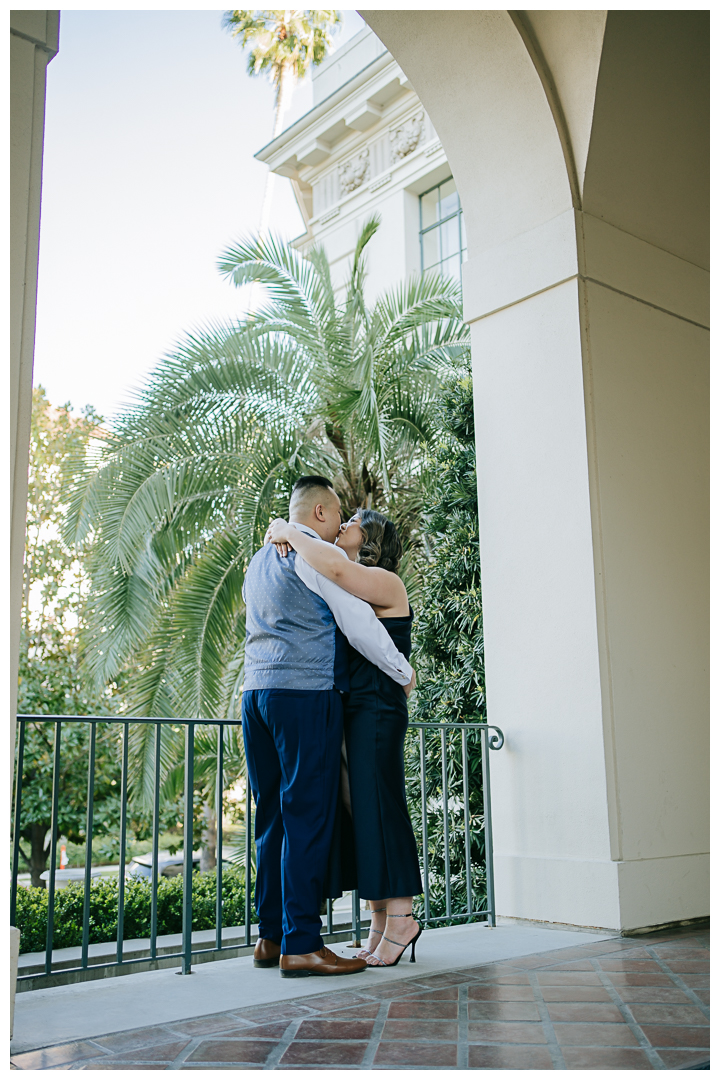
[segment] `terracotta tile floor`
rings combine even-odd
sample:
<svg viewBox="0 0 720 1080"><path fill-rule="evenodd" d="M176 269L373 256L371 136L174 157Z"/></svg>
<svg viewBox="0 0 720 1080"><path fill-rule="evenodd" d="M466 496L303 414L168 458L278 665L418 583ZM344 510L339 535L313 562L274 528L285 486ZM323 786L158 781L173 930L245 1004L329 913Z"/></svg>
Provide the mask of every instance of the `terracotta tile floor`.
<svg viewBox="0 0 720 1080"><path fill-rule="evenodd" d="M409 978L383 986L381 972L367 972L342 982L335 992L318 995L47 1047L15 1056L12 1063L19 1069L382 1069L696 1069L709 1060L709 931L615 939L427 977Z"/></svg>

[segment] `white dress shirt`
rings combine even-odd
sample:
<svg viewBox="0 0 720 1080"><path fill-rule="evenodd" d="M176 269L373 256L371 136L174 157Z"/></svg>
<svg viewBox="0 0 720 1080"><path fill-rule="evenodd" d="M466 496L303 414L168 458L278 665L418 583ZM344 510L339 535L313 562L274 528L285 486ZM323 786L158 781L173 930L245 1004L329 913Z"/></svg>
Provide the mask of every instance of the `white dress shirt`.
<svg viewBox="0 0 720 1080"><path fill-rule="evenodd" d="M296 552L295 559L295 573L307 587L325 600L340 630L352 646L374 665L401 685L409 684L412 677L412 666L398 649L385 628L375 615L371 605L347 591L314 569ZM312 528L294 521L294 527L319 540L319 536Z"/></svg>

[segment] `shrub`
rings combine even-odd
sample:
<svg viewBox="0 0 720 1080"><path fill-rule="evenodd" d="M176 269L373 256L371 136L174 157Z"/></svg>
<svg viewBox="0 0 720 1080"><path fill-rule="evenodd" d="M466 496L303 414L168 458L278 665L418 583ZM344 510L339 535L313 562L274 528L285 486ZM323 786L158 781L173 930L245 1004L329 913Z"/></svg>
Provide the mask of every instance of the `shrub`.
<svg viewBox="0 0 720 1080"><path fill-rule="evenodd" d="M48 907L48 889L18 887L16 924L21 932L21 953L45 950ZM90 889L89 940L91 944L117 940L118 901L118 880L109 878L92 881ZM84 896L84 883L75 882L55 892L53 947L60 948L81 945ZM123 936L125 940L150 937L151 881L147 879L127 879L125 883L124 926ZM158 934L180 933L182 929L183 878L179 875L169 879L161 878L158 883ZM192 885L193 930L213 929L215 925L216 871L194 872ZM243 925L245 916L245 871L234 867L223 870L222 881L223 927Z"/></svg>
<svg viewBox="0 0 720 1080"><path fill-rule="evenodd" d="M429 553L423 575L423 587L415 625L413 662L419 674L411 720L430 722L485 722L484 650L472 385L469 362L459 361L455 375L446 382L438 407L439 437L425 465L424 535ZM442 802L441 734L426 731L426 808L428 825L429 902L431 917L446 916L445 872L446 858ZM462 732L446 731L447 747L449 825L447 860L449 871L452 912L467 910L467 897L462 786ZM481 753L479 732L467 732L469 791L470 873L474 911L484 907L486 891ZM412 730L406 742L406 767L409 810L416 834L420 838L423 806L420 778L420 740L417 730ZM416 910L422 912L422 899L417 897Z"/></svg>

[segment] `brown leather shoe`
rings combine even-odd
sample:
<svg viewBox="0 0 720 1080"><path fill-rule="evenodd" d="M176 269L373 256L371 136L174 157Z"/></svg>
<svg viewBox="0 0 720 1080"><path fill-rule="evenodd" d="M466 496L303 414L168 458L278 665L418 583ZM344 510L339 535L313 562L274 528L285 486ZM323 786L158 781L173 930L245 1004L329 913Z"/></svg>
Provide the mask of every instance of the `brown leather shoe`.
<svg viewBox="0 0 720 1080"><path fill-rule="evenodd" d="M281 949L280 945L269 939L258 938L254 951L254 966L260 968L267 968L277 966L280 961L280 957Z"/></svg>
<svg viewBox="0 0 720 1080"><path fill-rule="evenodd" d="M313 975L324 976L348 975L362 971L367 967L366 960L358 958L345 959L338 956L325 946L318 951L309 954L295 955L280 955L280 973L282 978L299 978Z"/></svg>

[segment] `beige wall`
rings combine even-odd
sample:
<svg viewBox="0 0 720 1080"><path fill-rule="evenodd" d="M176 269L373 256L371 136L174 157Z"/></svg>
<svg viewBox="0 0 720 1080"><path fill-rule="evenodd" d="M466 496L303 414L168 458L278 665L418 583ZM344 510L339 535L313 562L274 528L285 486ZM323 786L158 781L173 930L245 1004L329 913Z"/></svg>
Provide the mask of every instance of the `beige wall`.
<svg viewBox="0 0 720 1080"><path fill-rule="evenodd" d="M364 251L368 273L365 292L368 300L372 304L385 290L394 289L405 276L420 271L419 202L417 193L401 189L389 192L385 197L375 196L359 207L339 226L334 222L323 231L317 230L311 240L296 244L302 250L308 250L316 243L322 244L329 258L334 284L337 289L344 288L350 273L355 247L363 227L373 214L380 214L381 226ZM432 185L432 181L418 185L424 190Z"/></svg>
<svg viewBox="0 0 720 1080"><path fill-rule="evenodd" d="M24 545L36 300L45 97L46 66L58 50L59 11L10 11L11 33L11 302L10 425L11 475L11 620L10 651L11 671L10 714L11 762L14 755L15 717L17 694L17 659L19 639Z"/></svg>
<svg viewBox="0 0 720 1080"><path fill-rule="evenodd" d="M627 921L640 917L643 924L707 914L708 790L707 720L708 702L708 324L707 272L590 218L595 236L585 249L586 275L580 290L586 321L585 378L590 437L600 638L613 855L623 866L620 907ZM672 889L685 874L694 890L664 898L663 880ZM670 875L667 862L679 859ZM628 914L648 907L645 916Z"/></svg>
<svg viewBox="0 0 720 1080"><path fill-rule="evenodd" d="M506 915L596 926L615 926L619 915L608 824L595 598L577 280L571 279L527 298L522 298L472 323L488 709L488 718L506 732L506 748L492 758L494 826L498 912Z"/></svg>
<svg viewBox="0 0 720 1080"><path fill-rule="evenodd" d="M707 18L704 12L617 12L386 11L362 13L405 71L441 137L466 213L469 253L464 275L466 317L472 329L489 720L505 729L507 746L492 759L498 912L508 916L629 929L708 913L707 818L707 273ZM473 43L458 54L457 40Z"/></svg>

